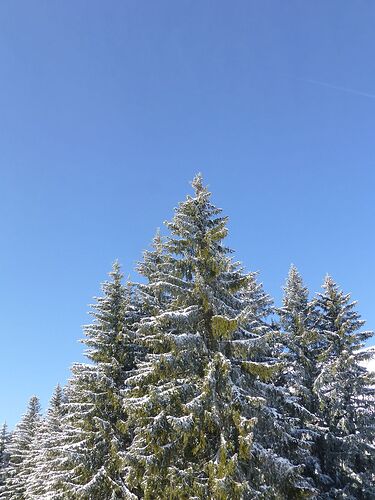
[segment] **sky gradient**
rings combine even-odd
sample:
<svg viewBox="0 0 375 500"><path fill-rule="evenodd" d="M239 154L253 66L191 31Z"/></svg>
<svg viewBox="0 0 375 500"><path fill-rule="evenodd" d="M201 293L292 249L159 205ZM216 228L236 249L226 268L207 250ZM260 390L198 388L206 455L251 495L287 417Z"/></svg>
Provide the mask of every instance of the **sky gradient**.
<svg viewBox="0 0 375 500"><path fill-rule="evenodd" d="M375 3L364 0L358 2L282 0L239 1L81 1L3 0L0 4L0 284L0 378L0 422L6 419L11 426L19 419L31 394L39 394L44 408L56 383L66 383L71 363L82 360L81 326L89 321L88 307L116 257L122 262L125 274L135 279L134 266L164 220L171 218L174 206L190 192L189 180L200 170L213 193L213 199L230 218L228 243L248 270L258 270L267 291L280 303L281 291L290 263L296 264L312 292L317 292L327 271L354 298L369 329L375 329L374 202L375 176Z"/></svg>

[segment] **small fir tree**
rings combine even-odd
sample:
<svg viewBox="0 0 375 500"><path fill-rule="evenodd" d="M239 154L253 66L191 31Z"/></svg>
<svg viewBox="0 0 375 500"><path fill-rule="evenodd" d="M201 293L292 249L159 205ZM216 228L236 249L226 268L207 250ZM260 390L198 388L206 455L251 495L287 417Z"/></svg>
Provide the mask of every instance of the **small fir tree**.
<svg viewBox="0 0 375 500"><path fill-rule="evenodd" d="M312 416L304 412L307 421L316 419L314 415L318 406L317 399L313 389L314 383L318 373L317 363L323 344L317 326L317 317L313 303L309 302L309 294L298 271L295 266L291 266L287 280L284 288L283 307L278 310L283 334L283 341L286 348L283 356L286 361L288 387L308 411L312 412Z"/></svg>
<svg viewBox="0 0 375 500"><path fill-rule="evenodd" d="M372 336L372 332L360 330L364 323L355 309L356 302L350 302L350 294L343 294L331 277L327 276L323 285L324 292L318 294L316 303L320 313L320 328L327 341L327 346L322 356L321 370L315 384L315 390L320 400L321 412L328 425L329 429L320 445L321 461L325 470L334 480L334 484L326 498L375 499L375 462L374 443L375 435L374 412L375 378L360 364L372 355L368 352L363 350L364 342Z"/></svg>
<svg viewBox="0 0 375 500"><path fill-rule="evenodd" d="M138 264L137 269L138 273L147 279L147 283L138 283L137 287L139 300L138 307L142 312L142 316L151 316L163 311L171 300L173 296L173 284L170 284L168 280L171 277L172 263L164 247L163 240L159 228L152 242L152 251L147 250L143 254L143 260Z"/></svg>
<svg viewBox="0 0 375 500"><path fill-rule="evenodd" d="M26 486L26 495L29 500L33 499L37 500L44 499L56 499L55 489L58 482L58 472L61 467L60 461L59 448L63 443L63 420L65 413L65 399L64 392L60 385L57 385L52 397L45 417L41 423L33 441L31 448L31 456L35 465Z"/></svg>
<svg viewBox="0 0 375 500"><path fill-rule="evenodd" d="M85 328L86 337L83 341L88 348L86 354L92 364L77 364L73 366L73 376L66 389L67 396L64 437L56 472L57 478L56 493L63 498L98 499L106 499L127 498L128 490L122 478L123 463L122 456L129 442L129 434L127 416L123 409L121 393L125 380L135 367L136 347L131 326L137 316L132 304L132 290L122 285L122 275L119 265L116 261L110 274L110 280L102 285L103 297L97 298L97 303L93 307L94 322Z"/></svg>
<svg viewBox="0 0 375 500"><path fill-rule="evenodd" d="M33 471L35 464L32 459L32 444L40 425L41 419L39 399L34 395L29 402L27 410L21 420L17 425L12 435L12 438L7 449L9 456L9 464L6 470L5 484L2 492L0 498L5 500L23 500L27 498L26 493L26 486Z"/></svg>
<svg viewBox="0 0 375 500"><path fill-rule="evenodd" d="M304 474L312 478L317 488L323 488L332 483L332 479L322 472L317 450L321 437L327 431L324 422L320 417L319 400L314 390L316 378L318 377L320 368L320 356L325 346L324 336L320 335L317 323L318 319L314 301L309 302L309 292L295 266L291 266L284 289L283 307L278 310L284 348L282 355L284 362L284 369L282 375L282 379L289 393L286 406L283 411L293 426L295 435L301 444L297 449L299 454L294 459L304 465Z"/></svg>
<svg viewBox="0 0 375 500"><path fill-rule="evenodd" d="M8 433L8 428L6 423L4 423L1 428L0 433L0 494L5 482L6 467L7 469L9 462L9 458L8 447L10 442L11 436L9 432Z"/></svg>

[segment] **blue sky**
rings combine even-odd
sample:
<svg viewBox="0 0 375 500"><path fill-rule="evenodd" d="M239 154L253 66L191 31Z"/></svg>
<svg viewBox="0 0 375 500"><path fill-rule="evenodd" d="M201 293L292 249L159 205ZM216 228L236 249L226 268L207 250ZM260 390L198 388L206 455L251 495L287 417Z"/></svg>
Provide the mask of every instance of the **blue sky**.
<svg viewBox="0 0 375 500"><path fill-rule="evenodd" d="M197 171L202 171L216 202L230 218L229 243L248 270L258 270L266 289L279 302L283 283L291 262L297 265L313 293L318 290L327 271L358 301L358 308L370 329L375 329L374 202L375 176L375 67L375 2L313 1L184 1L34 1L4 0L0 4L0 236L0 336L0 422L6 418L12 426L21 416L29 397L36 392L45 406L56 383L66 381L71 363L82 359L81 325L88 322L87 309L115 258L121 259L125 273L134 277L133 268L158 226L171 217L174 206L190 191L189 182Z"/></svg>

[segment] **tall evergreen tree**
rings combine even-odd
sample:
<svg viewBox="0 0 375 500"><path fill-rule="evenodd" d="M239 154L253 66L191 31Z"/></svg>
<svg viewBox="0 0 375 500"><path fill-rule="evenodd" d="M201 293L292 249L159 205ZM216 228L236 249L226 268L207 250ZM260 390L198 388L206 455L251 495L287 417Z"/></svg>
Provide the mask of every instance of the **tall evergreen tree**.
<svg viewBox="0 0 375 500"><path fill-rule="evenodd" d="M65 414L65 408L64 406L65 398L63 390L58 384L51 398L50 404L45 417L42 421L31 445L31 459L34 463L34 467L31 473L26 486L26 495L28 499L55 499L55 487L58 482L58 472L60 463L58 449L63 443L63 418Z"/></svg>
<svg viewBox="0 0 375 500"><path fill-rule="evenodd" d="M166 222L170 236L164 237L158 232L138 268L146 282L124 286L119 263L114 264L109 280L102 285L103 294L92 307L93 323L85 327L86 354L90 362L74 364L71 379L65 389L57 385L44 420L37 397L32 397L26 412L11 437L3 425L0 435L0 500L7 500L204 500L295 500L311 498L319 500L373 500L375 496L375 374L370 374L363 365L373 354L362 348L373 332L362 331L363 323L348 295L343 293L329 276L325 279L322 292L312 301L297 269L292 265L286 282L282 308L278 308L279 323L269 319L275 310L256 273L246 273L223 242L228 233L227 220L213 204L199 174L193 181L194 194L178 205L171 222Z"/></svg>
<svg viewBox="0 0 375 500"><path fill-rule="evenodd" d="M284 368L282 377L290 394L283 412L290 420L294 429L294 435L301 441L297 451L301 454L295 458L304 466L304 473L312 478L318 490L332 484L332 479L322 471L318 455L318 449L320 441L326 430L324 422L320 416L319 401L314 389L316 380L319 374L320 357L325 346L325 338L320 334L318 326L318 317L314 301L309 302L309 292L295 266L291 266L284 289L283 307L278 310L282 334L283 343L285 348L282 354L284 361Z"/></svg>
<svg viewBox="0 0 375 500"><path fill-rule="evenodd" d="M375 455L374 448L375 432L374 411L375 379L360 363L369 358L371 354L362 350L365 341L372 336L372 332L360 330L364 323L355 309L356 302L350 302L350 294L343 294L331 277L327 276L323 285L324 292L317 295L317 304L320 314L320 328L327 341L327 346L322 357L321 371L315 383L316 392L320 399L321 411L329 427L320 448L323 467L335 480L335 484L327 494L327 498L336 498L369 499L375 498Z"/></svg>
<svg viewBox="0 0 375 500"><path fill-rule="evenodd" d="M138 264L137 269L138 273L147 279L147 284L137 283L139 302L138 306L142 311L142 316L152 316L164 310L167 306L173 296L172 292L173 284L168 283L168 277L170 277L173 263L165 250L162 237L159 228L152 242L152 251L147 250L143 254L143 260Z"/></svg>
<svg viewBox="0 0 375 500"><path fill-rule="evenodd" d="M86 354L91 364L80 363L73 366L73 376L66 389L67 397L65 423L65 436L60 452L60 460L56 461L57 468L56 472L57 478L56 494L64 498L97 499L105 499L127 498L128 490L122 478L122 451L127 447L129 439L127 416L123 409L121 392L125 381L134 368L136 353L132 325L136 317L136 312L133 308L131 290L122 285L122 275L119 265L116 261L110 274L111 279L102 285L103 294L92 307L94 322L85 328L85 337L83 341L88 348Z"/></svg>
<svg viewBox="0 0 375 500"><path fill-rule="evenodd" d="M147 499L195 499L286 498L302 498L310 487L301 480L298 468L269 448L273 436L288 440L281 415L268 405L270 394L281 398L281 393L270 381L279 368L272 356L272 330L265 320L270 311L270 300L256 281L254 273L245 275L240 265L231 259L229 249L221 244L227 233L227 218L219 216L221 210L212 205L209 192L203 185L201 177L197 176L192 183L196 194L179 205L172 221L166 224L172 233L158 253L163 256L158 272L148 276L149 283L141 286L143 293L152 297L156 290L164 295L163 307L155 307L150 315L142 320L138 329L139 340L149 349L146 359L140 363L136 372L125 381L128 388L125 403L134 423L134 438L127 452L127 483L135 495ZM143 265L149 270L149 261Z"/></svg>
<svg viewBox="0 0 375 500"><path fill-rule="evenodd" d="M6 423L4 423L1 428L0 433L0 493L3 486L4 486L5 480L6 469L8 465L9 461L9 454L7 450L8 448L11 436L9 432L8 433L8 428Z"/></svg>
<svg viewBox="0 0 375 500"><path fill-rule="evenodd" d="M41 419L39 399L34 395L29 402L27 410L21 420L17 425L12 435L12 438L7 449L9 456L9 465L6 469L5 485L2 491L0 498L5 500L22 500L26 499L26 486L35 465L31 459L32 442L38 431Z"/></svg>
<svg viewBox="0 0 375 500"><path fill-rule="evenodd" d="M280 321L283 333L283 340L286 347L285 357L287 370L288 386L303 404L306 409L314 413L318 405L313 390L313 386L318 373L317 363L322 344L317 326L317 318L313 305L309 300L309 293L303 282L302 278L295 266L291 266L284 289L283 307L279 309ZM304 411L304 415L309 421L311 416Z"/></svg>

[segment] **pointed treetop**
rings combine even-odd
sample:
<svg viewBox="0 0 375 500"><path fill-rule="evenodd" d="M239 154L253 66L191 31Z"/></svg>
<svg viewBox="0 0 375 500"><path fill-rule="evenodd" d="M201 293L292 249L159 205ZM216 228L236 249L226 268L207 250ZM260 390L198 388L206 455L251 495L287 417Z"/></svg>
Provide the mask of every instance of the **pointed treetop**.
<svg viewBox="0 0 375 500"><path fill-rule="evenodd" d="M56 404L60 404L62 400L63 396L63 390L59 382L55 388L50 401L50 405Z"/></svg>
<svg viewBox="0 0 375 500"><path fill-rule="evenodd" d="M155 235L152 241L152 245L153 247L156 251L160 251L162 246L162 238L160 228L157 228Z"/></svg>
<svg viewBox="0 0 375 500"><path fill-rule="evenodd" d="M329 293L335 292L336 293L340 293L340 290L338 285L333 278L333 277L328 274L326 274L322 287L323 288Z"/></svg>
<svg viewBox="0 0 375 500"><path fill-rule="evenodd" d="M332 288L336 286L337 286L334 281L332 277L327 273L324 279L323 286L324 288L329 289L327 288Z"/></svg>
<svg viewBox="0 0 375 500"><path fill-rule="evenodd" d="M201 173L198 173L194 178L191 184L195 191L196 196L198 196L203 192L207 192L207 188L203 185L203 177Z"/></svg>
<svg viewBox="0 0 375 500"><path fill-rule="evenodd" d="M36 414L40 412L40 404L39 399L37 396L33 395L30 399L28 405L28 409L32 414Z"/></svg>
<svg viewBox="0 0 375 500"><path fill-rule="evenodd" d="M288 276L285 283L284 289L285 295L284 293L283 303L285 307L292 307L297 305L302 306L307 306L309 291L304 285L303 280L299 272L294 264L292 264L289 271Z"/></svg>
<svg viewBox="0 0 375 500"><path fill-rule="evenodd" d="M60 418L61 410L64 403L64 391L62 387L61 387L59 383L55 388L52 395L50 399L49 406L47 410L47 416L49 419Z"/></svg>
<svg viewBox="0 0 375 500"><path fill-rule="evenodd" d="M115 259L115 260L112 265L112 268L113 272L119 272L121 268L121 266L118 259Z"/></svg>
<svg viewBox="0 0 375 500"><path fill-rule="evenodd" d="M301 276L296 266L292 263L289 270L288 277L292 278L296 277L300 278Z"/></svg>
<svg viewBox="0 0 375 500"><path fill-rule="evenodd" d="M322 287L324 289L326 296L330 297L333 300L340 298L342 298L348 300L350 299L350 294L344 294L342 290L340 290L339 286L329 274L327 274L324 279L324 281Z"/></svg>
<svg viewBox="0 0 375 500"><path fill-rule="evenodd" d="M289 268L288 275L283 288L286 291L292 287L299 287L302 283L302 278L296 266L292 263Z"/></svg>
<svg viewBox="0 0 375 500"><path fill-rule="evenodd" d="M113 262L112 266L112 270L109 272L109 276L114 280L112 281L118 282L122 280L123 276L123 275L121 271L121 266L118 259L117 259Z"/></svg>

